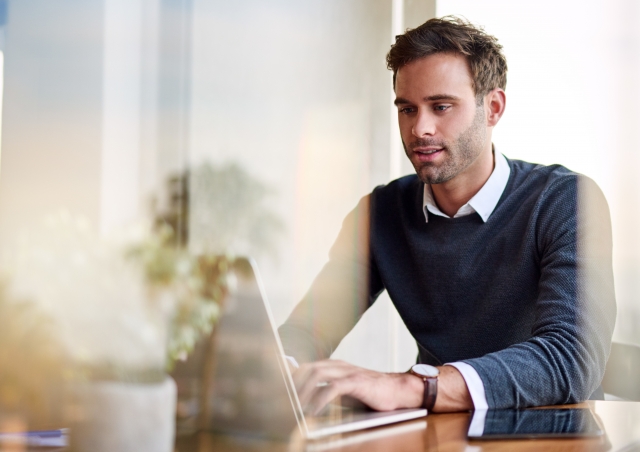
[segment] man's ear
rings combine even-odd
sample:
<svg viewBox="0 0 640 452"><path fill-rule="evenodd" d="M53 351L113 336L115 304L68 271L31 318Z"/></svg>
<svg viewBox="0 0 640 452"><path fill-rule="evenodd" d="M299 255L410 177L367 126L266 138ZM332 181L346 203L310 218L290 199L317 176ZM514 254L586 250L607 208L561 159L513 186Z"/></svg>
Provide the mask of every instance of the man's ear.
<svg viewBox="0 0 640 452"><path fill-rule="evenodd" d="M485 106L485 110L487 113L487 126L492 127L497 124L504 112L506 105L506 95L503 89L499 88L495 88L486 95L484 100Z"/></svg>

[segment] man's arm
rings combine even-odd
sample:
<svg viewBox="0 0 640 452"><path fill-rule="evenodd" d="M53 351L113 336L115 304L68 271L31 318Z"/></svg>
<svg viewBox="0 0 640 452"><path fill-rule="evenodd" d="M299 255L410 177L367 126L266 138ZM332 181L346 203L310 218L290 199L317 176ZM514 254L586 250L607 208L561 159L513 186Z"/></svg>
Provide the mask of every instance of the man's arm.
<svg viewBox="0 0 640 452"><path fill-rule="evenodd" d="M616 314L611 255L612 241L608 206L602 193L595 183L585 176L560 178L546 190L546 202L539 207L536 232L540 263L539 289L534 322L529 340L479 358L464 361L475 368L483 381L490 409L572 403L586 400L601 383L609 351Z"/></svg>
<svg viewBox="0 0 640 452"><path fill-rule="evenodd" d="M317 277L306 295L279 330L285 351L295 362L306 363L314 362L328 358L342 339L351 329L365 310L373 303L383 288L375 263L371 262L369 252L369 209L370 195L361 200L359 204L345 219L339 235L330 252L330 259ZM442 372L438 399L435 407L435 411L453 411L474 408L473 402L479 399L486 405L486 399L480 378L472 367L463 375L447 365ZM377 383L375 391L380 395L380 381L390 381L390 393L395 394L399 390L412 392L416 387L421 402L424 385L417 377L403 374L388 374L396 377L374 379ZM472 400L465 380L471 372L480 383L473 386ZM359 378L354 365L344 377ZM365 376L372 376L372 370L360 369ZM338 370L345 370L344 363L336 363ZM330 369L329 363L313 364ZM360 386L362 399L368 397L362 393L366 386ZM299 373L297 381L301 382L303 373ZM399 405L408 407L406 400ZM395 396L393 400L405 400ZM334 385L333 390L340 385Z"/></svg>
<svg viewBox="0 0 640 452"><path fill-rule="evenodd" d="M421 379L406 373L382 373L360 368L344 362L327 359L335 349L341 340L354 326L362 314L373 302L384 288L374 263L369 258L369 208L370 196L366 196L345 219L339 235L330 252L330 259L315 280L307 294L279 330L286 354L303 364L295 371L294 376L302 404L312 411L320 409L337 395L347 395L360 400L372 408L382 410L401 408L419 407L423 402L424 384ZM454 366L442 366L440 371L438 396L434 411L455 411L473 409L473 404L464 379Z"/></svg>
<svg viewBox="0 0 640 452"><path fill-rule="evenodd" d="M331 355L342 339L353 327L362 315L384 289L376 268L370 259L369 238L369 210L370 196L363 197L357 207L347 215L337 238L329 253L329 260L315 279L306 295L279 330L285 353L293 357L300 363L305 363L325 359Z"/></svg>

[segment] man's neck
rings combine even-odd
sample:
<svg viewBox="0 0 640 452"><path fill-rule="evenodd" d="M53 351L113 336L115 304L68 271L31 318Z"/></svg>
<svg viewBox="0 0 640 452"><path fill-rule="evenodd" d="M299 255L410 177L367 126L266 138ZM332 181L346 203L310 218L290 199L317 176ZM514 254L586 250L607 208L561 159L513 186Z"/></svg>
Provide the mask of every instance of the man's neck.
<svg viewBox="0 0 640 452"><path fill-rule="evenodd" d="M469 167L452 179L442 184L432 184L431 187L434 199L439 209L448 216L453 217L463 205L467 203L477 194L487 181L493 172L495 165L495 160L491 145L489 145L489 148L481 153L478 157Z"/></svg>

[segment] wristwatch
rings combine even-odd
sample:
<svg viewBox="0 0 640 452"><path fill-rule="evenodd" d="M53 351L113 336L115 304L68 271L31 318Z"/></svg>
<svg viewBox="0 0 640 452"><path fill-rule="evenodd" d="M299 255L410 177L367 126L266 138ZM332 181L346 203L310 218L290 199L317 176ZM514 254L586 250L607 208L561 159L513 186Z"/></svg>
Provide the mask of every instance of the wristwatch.
<svg viewBox="0 0 640 452"><path fill-rule="evenodd" d="M415 364L408 372L420 378L424 381L424 392L422 408L425 408L430 411L434 407L437 395L437 386L439 371L436 367L425 364Z"/></svg>

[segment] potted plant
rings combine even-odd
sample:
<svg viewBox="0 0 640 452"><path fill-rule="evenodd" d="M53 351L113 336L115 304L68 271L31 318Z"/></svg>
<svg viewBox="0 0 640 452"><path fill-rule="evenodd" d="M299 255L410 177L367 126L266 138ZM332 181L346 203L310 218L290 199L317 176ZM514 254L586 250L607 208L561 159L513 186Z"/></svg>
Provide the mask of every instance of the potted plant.
<svg viewBox="0 0 640 452"><path fill-rule="evenodd" d="M173 233L161 235L164 239L163 251L177 255L190 254L198 257L193 267L207 288L201 295L215 300L219 309L219 315L223 315L225 295L229 287L227 275L234 262L233 255L267 256L276 257L276 245L284 228L281 220L269 204L275 193L267 184L257 179L240 166L233 163L218 165L204 163L191 170L169 178L164 198L169 201L161 209L156 201L155 224L160 230L168 225ZM216 366L217 332L202 313L191 309L192 303L180 303L187 310L174 319L172 334L176 341L170 349L174 365L171 373L178 384L178 403L177 412L179 433L191 433L200 428L208 428L211 421L210 409L213 377ZM159 283L162 279L150 265L149 280ZM161 262L165 260L152 257L158 251L149 253L148 262ZM152 246L147 250L160 248Z"/></svg>
<svg viewBox="0 0 640 452"><path fill-rule="evenodd" d="M63 386L66 357L62 348L51 328L50 319L27 300L13 298L8 294L6 281L0 281L0 432L19 432L31 428L46 429L55 427L54 420L62 415L62 401L60 397L51 397L52 394L59 394Z"/></svg>

